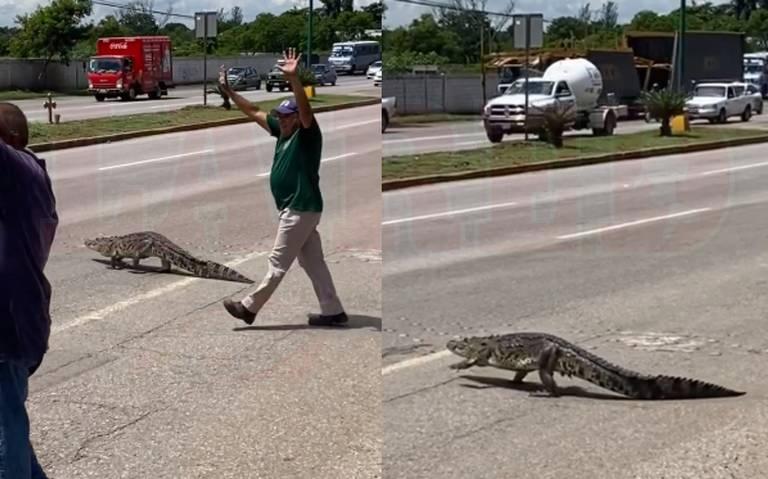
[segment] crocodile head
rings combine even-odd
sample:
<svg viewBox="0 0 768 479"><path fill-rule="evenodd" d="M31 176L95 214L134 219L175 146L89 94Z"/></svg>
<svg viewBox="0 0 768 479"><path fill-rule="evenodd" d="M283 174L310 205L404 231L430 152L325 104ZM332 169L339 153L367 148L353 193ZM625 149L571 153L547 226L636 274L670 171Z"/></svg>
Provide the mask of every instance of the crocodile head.
<svg viewBox="0 0 768 479"><path fill-rule="evenodd" d="M496 343L494 339L486 337L470 337L465 338L449 340L446 346L448 350L457 355L466 359L474 362L479 365L482 364L487 364L493 353Z"/></svg>
<svg viewBox="0 0 768 479"><path fill-rule="evenodd" d="M86 239L83 244L90 249L95 251L105 256L111 256L113 248L113 242L108 238L97 238L93 239Z"/></svg>

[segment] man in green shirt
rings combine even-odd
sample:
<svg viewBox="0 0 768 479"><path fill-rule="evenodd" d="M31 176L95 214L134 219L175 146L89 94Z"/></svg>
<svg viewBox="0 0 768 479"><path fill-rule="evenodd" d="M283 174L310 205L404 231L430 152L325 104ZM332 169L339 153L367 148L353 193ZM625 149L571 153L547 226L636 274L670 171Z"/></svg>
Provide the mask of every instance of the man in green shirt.
<svg viewBox="0 0 768 479"><path fill-rule="evenodd" d="M252 325L256 315L270 297L296 259L310 278L321 309L321 314L309 314L309 325L330 325L346 323L348 319L336 293L332 278L324 258L320 237L317 229L323 209L323 201L319 185L319 172L322 150L322 134L298 76L298 67L301 54L297 57L293 48L284 57L284 63L280 68L291 85L295 99L286 99L269 114L260 110L229 87L223 67L219 80L222 90L236 104L239 109L277 139L273 162L270 175L270 186L279 215L279 224L276 239L268 260L269 266L268 272L256 290L239 302L228 299L223 302L225 308L233 316Z"/></svg>

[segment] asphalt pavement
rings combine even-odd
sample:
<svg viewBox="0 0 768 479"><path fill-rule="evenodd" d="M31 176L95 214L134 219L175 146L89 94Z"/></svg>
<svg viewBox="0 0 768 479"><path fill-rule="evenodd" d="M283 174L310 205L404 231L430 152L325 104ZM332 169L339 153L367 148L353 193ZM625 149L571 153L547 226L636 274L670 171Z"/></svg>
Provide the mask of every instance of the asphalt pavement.
<svg viewBox="0 0 768 479"><path fill-rule="evenodd" d="M768 275L768 201L765 145L433 185L384 193L383 238L384 251L382 361L384 428L384 478L510 478L669 479L760 478L768 468L768 389L761 369L768 355L765 327ZM560 335L619 365L643 373L690 377L747 392L738 398L691 401L630 401L584 381L556 376L566 393L557 399L530 395L540 383L537 373L528 376L523 385L510 385L513 373L488 367L454 371L447 366L461 359L445 351L445 343L453 337L513 332L538 331Z"/></svg>
<svg viewBox="0 0 768 479"><path fill-rule="evenodd" d="M393 156L419 154L442 151L455 151L490 147L495 145L488 140L481 120L453 121L390 126L382 136L383 150L384 156ZM616 129L615 134L625 134L658 129L660 125L655 122L647 123L642 120L629 120L620 122ZM753 116L749 122L741 122L736 117L729 119L728 126L746 128L768 128L768 113L763 115ZM513 134L504 136L503 142L525 139L523 134ZM591 135L591 130L565 132L565 136L582 135ZM696 120L693 125L718 128L722 125L710 126L706 121ZM528 135L533 139L536 135Z"/></svg>
<svg viewBox="0 0 768 479"><path fill-rule="evenodd" d="M46 272L53 286L53 330L48 354L41 368L31 379L29 405L33 443L50 478L358 478L381 478L381 401L380 378L381 276L380 113L374 106L317 115L325 136L321 179L326 209L320 227L323 245L339 294L351 319L347 328L312 328L307 325L305 313L319 310L310 282L296 263L252 327L228 315L220 303L226 297L240 298L256 286L194 277L183 271L159 273L159 259L146 259L138 269L111 270L103 257L82 246L85 238L149 230L160 232L198 257L224 263L258 282L268 270L266 257L274 239L278 215L269 191L268 174L275 142L255 123L153 137L46 153L58 203L61 223Z"/></svg>
<svg viewBox="0 0 768 479"><path fill-rule="evenodd" d="M203 84L198 85L180 86L169 90L169 95L157 100L149 100L146 95L141 95L134 101L123 101L119 99L107 99L103 102L98 102L91 96L55 96L56 106L54 113L60 114L62 122L102 117L109 117L176 110L193 105L203 105ZM337 85L318 86L315 91L319 94L360 95L380 95L381 88L373 86L373 80L366 79L364 75L347 76L339 75ZM35 99L14 101L24 112L29 121L48 122L48 110L43 107L46 99ZM237 91L246 98L254 102L283 97L288 93L277 90L267 93L263 83L260 90L253 89ZM220 105L222 101L220 95L208 93L207 98L208 105ZM216 83L210 82L207 88L212 89Z"/></svg>

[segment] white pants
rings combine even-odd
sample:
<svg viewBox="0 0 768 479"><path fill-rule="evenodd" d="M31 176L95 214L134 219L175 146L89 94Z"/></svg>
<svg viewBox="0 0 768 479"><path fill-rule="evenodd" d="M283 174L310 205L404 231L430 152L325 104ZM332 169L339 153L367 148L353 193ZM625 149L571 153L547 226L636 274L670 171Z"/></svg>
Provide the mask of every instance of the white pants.
<svg viewBox="0 0 768 479"><path fill-rule="evenodd" d="M322 213L308 212L300 212L289 209L285 209L280 212L278 229L274 245L268 259L269 269L262 282L255 291L242 300L243 307L254 313L258 313L274 292L297 257L300 266L304 269L311 281L323 315L334 315L343 312L342 304L337 296L331 275L324 258L320 236L317 228Z"/></svg>

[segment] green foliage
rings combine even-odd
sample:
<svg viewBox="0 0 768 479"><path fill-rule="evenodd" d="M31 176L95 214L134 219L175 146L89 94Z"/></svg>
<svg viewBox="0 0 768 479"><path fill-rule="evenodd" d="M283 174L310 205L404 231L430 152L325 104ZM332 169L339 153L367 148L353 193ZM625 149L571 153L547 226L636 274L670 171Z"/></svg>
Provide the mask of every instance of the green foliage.
<svg viewBox="0 0 768 479"><path fill-rule="evenodd" d="M16 21L20 27L20 32L10 40L10 52L13 56L25 58L34 57L42 57L46 59L41 75L45 75L48 63L56 56L68 65L71 53L76 44L87 36L88 28L81 25L81 21L93 12L90 0L53 0L50 4L44 7L38 6L34 12L17 17Z"/></svg>
<svg viewBox="0 0 768 479"><path fill-rule="evenodd" d="M544 121L544 139L556 148L563 148L563 136L569 124L573 122L575 117L575 105L562 103L560 101L557 101L544 107L532 107L535 113L541 115Z"/></svg>
<svg viewBox="0 0 768 479"><path fill-rule="evenodd" d="M298 73L298 77L302 85L303 86L307 86L316 85L317 81L312 71L304 67L300 67Z"/></svg>
<svg viewBox="0 0 768 479"><path fill-rule="evenodd" d="M654 91L642 92L642 101L648 113L652 118L657 119L661 122L660 133L661 136L671 136L671 132L670 121L673 116L681 115L684 111L686 100L686 95L671 89L662 89L664 90Z"/></svg>
<svg viewBox="0 0 768 479"><path fill-rule="evenodd" d="M400 73L411 72L413 65L444 65L450 62L448 58L441 56L434 52L425 53L408 51L396 54L386 54L386 69L387 73Z"/></svg>

